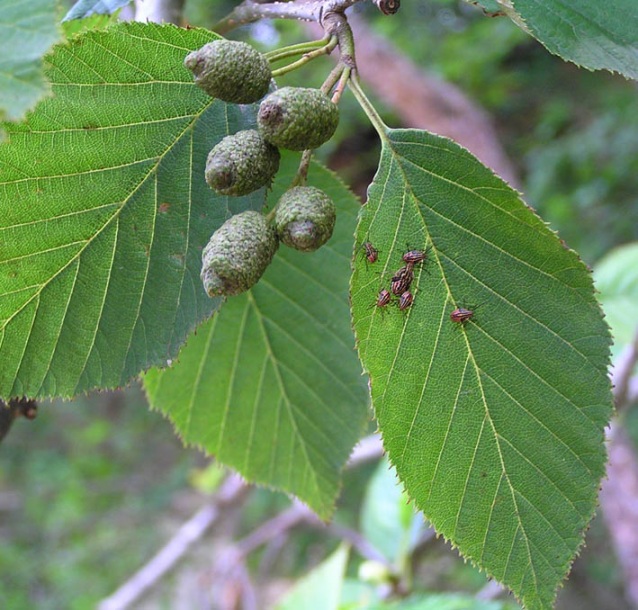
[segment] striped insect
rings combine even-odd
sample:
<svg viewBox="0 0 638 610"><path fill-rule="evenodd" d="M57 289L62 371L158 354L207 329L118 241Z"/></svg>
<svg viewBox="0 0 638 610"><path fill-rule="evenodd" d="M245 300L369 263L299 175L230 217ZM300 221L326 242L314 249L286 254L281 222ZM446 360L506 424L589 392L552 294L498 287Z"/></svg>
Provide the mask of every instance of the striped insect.
<svg viewBox="0 0 638 610"><path fill-rule="evenodd" d="M451 321L462 326L467 322L473 318L475 314L475 310L482 305L470 305L465 307L458 307L450 313L450 317Z"/></svg>
<svg viewBox="0 0 638 610"><path fill-rule="evenodd" d="M404 311L411 307L414 300L414 295L410 291L406 291L401 294L398 304L399 310Z"/></svg>
<svg viewBox="0 0 638 610"><path fill-rule="evenodd" d="M365 253L365 257L369 263L373 263L377 262L378 258L379 251L375 248L371 242L363 242L362 247Z"/></svg>
<svg viewBox="0 0 638 610"><path fill-rule="evenodd" d="M404 262L408 265L414 265L422 262L426 260L429 249L428 247L425 251L417 250L410 250L404 253L402 258Z"/></svg>
<svg viewBox="0 0 638 610"><path fill-rule="evenodd" d="M369 241L364 241L361 245L357 247L357 252L361 252L364 259L367 267L368 263L373 264L378 261L379 250Z"/></svg>
<svg viewBox="0 0 638 610"><path fill-rule="evenodd" d="M391 293L386 289L381 289L379 292L375 301L371 306L371 308L378 308L383 317L386 311L387 306L391 303Z"/></svg>
<svg viewBox="0 0 638 610"><path fill-rule="evenodd" d="M385 308L389 304L391 300L391 293L386 289L381 289L378 294L377 300L375 306L381 309Z"/></svg>
<svg viewBox="0 0 638 610"><path fill-rule="evenodd" d="M408 291L414 278L413 265L408 264L396 271L391 280L391 289L393 294L400 295L405 292Z"/></svg>
<svg viewBox="0 0 638 610"><path fill-rule="evenodd" d="M450 317L451 321L459 324L463 324L469 320L474 316L474 312L475 311L460 307L451 312Z"/></svg>

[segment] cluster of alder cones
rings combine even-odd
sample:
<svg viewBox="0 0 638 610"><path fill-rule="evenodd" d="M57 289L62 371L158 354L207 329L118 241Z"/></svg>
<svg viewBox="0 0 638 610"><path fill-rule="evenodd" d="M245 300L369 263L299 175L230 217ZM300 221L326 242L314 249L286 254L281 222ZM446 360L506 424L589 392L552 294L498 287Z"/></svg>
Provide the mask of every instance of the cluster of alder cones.
<svg viewBox="0 0 638 610"><path fill-rule="evenodd" d="M333 136L339 121L338 107L320 90L311 88L285 87L269 92L273 83L270 63L265 56L246 43L226 40L216 40L189 54L184 61L185 66L193 72L196 84L213 97L227 103L249 104L261 101L257 117L257 129L244 130L224 138L210 151L206 162L205 179L213 190L221 195L241 196L271 185L279 168L281 148L296 151L307 151L317 148ZM257 283L272 260L280 242L301 252L311 252L325 244L331 237L337 217L333 201L322 190L309 186L297 185L287 190L280 199L272 213L266 216L260 212L248 211L232 216L211 237L203 252L201 277L206 291L210 297L236 295L249 289Z"/></svg>

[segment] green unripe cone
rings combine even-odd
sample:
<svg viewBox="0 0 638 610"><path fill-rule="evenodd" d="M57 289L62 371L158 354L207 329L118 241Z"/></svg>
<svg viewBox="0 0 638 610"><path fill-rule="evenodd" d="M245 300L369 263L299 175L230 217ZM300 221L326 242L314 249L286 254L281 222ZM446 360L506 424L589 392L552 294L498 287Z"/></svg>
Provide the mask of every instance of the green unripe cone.
<svg viewBox="0 0 638 610"><path fill-rule="evenodd" d="M213 235L202 253L202 265L201 278L205 289L210 297L236 295L248 290L257 283L272 260L279 244L275 230L261 213L254 211L247 211L230 217Z"/></svg>
<svg viewBox="0 0 638 610"><path fill-rule="evenodd" d="M332 137L338 124L339 118L338 107L321 90L309 88L285 87L271 93L261 102L258 114L258 129L265 139L274 145L286 149L298 151L317 148Z"/></svg>
<svg viewBox="0 0 638 610"><path fill-rule="evenodd" d="M272 77L270 65L266 57L249 45L243 42L224 40L216 40L189 54L184 61L184 65L194 73L196 84L211 96L226 102L241 104L254 103L263 97L268 91Z"/></svg>
<svg viewBox="0 0 638 610"><path fill-rule="evenodd" d="M280 154L277 148L266 142L256 130L245 130L223 138L210 152L206 161L205 177L206 181L211 188L220 194L236 196L246 195L264 186L270 186L275 175L278 170L280 161Z"/></svg>
<svg viewBox="0 0 638 610"><path fill-rule="evenodd" d="M333 202L323 191L315 187L299 186L291 189L283 194L277 206L275 217L275 226L280 240L288 246L303 252L310 252L316 250L328 241L332 235L336 218L336 209Z"/></svg>

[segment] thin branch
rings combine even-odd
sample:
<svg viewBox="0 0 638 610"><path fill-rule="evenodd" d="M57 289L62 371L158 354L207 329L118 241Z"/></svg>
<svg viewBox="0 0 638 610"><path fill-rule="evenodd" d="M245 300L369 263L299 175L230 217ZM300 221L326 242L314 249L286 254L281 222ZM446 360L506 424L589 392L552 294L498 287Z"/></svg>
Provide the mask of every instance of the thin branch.
<svg viewBox="0 0 638 610"><path fill-rule="evenodd" d="M0 400L0 442L6 436L15 420L19 417L23 417L29 420L34 420L37 416L37 404L34 400L24 397L20 398L12 398L7 402Z"/></svg>
<svg viewBox="0 0 638 610"><path fill-rule="evenodd" d="M224 34L237 27L258 21L262 19L292 19L316 22L322 24L325 16L336 13L341 14L348 8L363 0L294 0L287 2L262 3L251 0L246 0L234 8L231 13L214 25L212 29L220 34Z"/></svg>
<svg viewBox="0 0 638 610"><path fill-rule="evenodd" d="M167 544L137 572L111 595L100 602L97 610L126 610L152 587L184 557L189 550L219 519L223 509L236 505L243 500L250 488L236 475L231 475L221 486L213 501L202 508L183 524ZM262 525L233 547L239 551L233 555L239 560L253 550L275 538L303 521L318 520L308 508L296 502L292 507ZM355 448L346 467L351 468L378 458L383 454L379 435L363 438Z"/></svg>
<svg viewBox="0 0 638 610"><path fill-rule="evenodd" d="M357 467L368 462L377 460L381 458L383 454L383 449L380 434L375 434L362 438L355 447L347 463L346 468L349 469Z"/></svg>
<svg viewBox="0 0 638 610"><path fill-rule="evenodd" d="M320 89L325 95L329 95L330 92L337 83L343 74L344 68L343 64L339 61L334 67L326 78Z"/></svg>
<svg viewBox="0 0 638 610"><path fill-rule="evenodd" d="M387 560L383 554L379 551L360 533L356 530L334 523L326 525L325 530L328 534L351 543L352 545L363 558L379 563L385 566L389 571L394 572L396 568ZM324 525L317 520L310 523L318 527Z"/></svg>
<svg viewBox="0 0 638 610"><path fill-rule="evenodd" d="M242 562L238 576L242 587L241 602L242 600L242 610L258 610L260 606L259 605L256 592L251 580L247 566Z"/></svg>
<svg viewBox="0 0 638 610"><path fill-rule="evenodd" d="M350 542L362 557L381 563L390 569L394 569L383 555L361 534L355 530L338 524L325 524L306 506L295 500L292 506L271 519L263 523L256 529L233 546L233 551L231 555L236 562L242 561L251 553L261 546L266 544L273 540L281 537L300 524L308 525L314 528L318 528L335 537Z"/></svg>
<svg viewBox="0 0 638 610"><path fill-rule="evenodd" d="M215 524L224 508L238 503L246 496L249 489L238 475L230 475L222 485L215 497L213 502L204 506L190 519L182 525L173 537L153 558L110 596L99 603L98 610L124 610L132 605L176 565L192 546L196 542Z"/></svg>
<svg viewBox="0 0 638 610"><path fill-rule="evenodd" d="M608 529L613 547L624 577L625 593L627 598L633 606L638 608L638 502L638 462L633 445L619 421L615 420L607 433L609 459L607 467L607 480L603 482L600 495L602 515ZM636 378L633 374L638 357L638 330L634 342L626 347L616 361L612 370L613 393L617 411L622 412L635 401L633 387Z"/></svg>
<svg viewBox="0 0 638 610"><path fill-rule="evenodd" d="M632 442L618 421L612 424L608 435L609 441L608 449L609 459L607 467L607 479L603 483L600 494L601 513L610 535L610 539L623 575L626 597L634 607L638 608L638 501L638 463Z"/></svg>
<svg viewBox="0 0 638 610"><path fill-rule="evenodd" d="M244 538L234 545L239 558L243 559L249 554L261 546L282 535L303 521L307 519L309 514L315 516L309 509L299 502L294 501L292 506L277 515L273 518L263 523Z"/></svg>
<svg viewBox="0 0 638 610"><path fill-rule="evenodd" d="M629 398L633 372L638 361L638 330L637 330L632 343L625 348L615 362L612 371L611 376L614 387L614 397L616 408L619 412L631 404Z"/></svg>
<svg viewBox="0 0 638 610"><path fill-rule="evenodd" d="M501 596L508 594L507 590L498 582L494 580L490 580L487 584L482 587L475 595L476 599L487 601L496 599Z"/></svg>
<svg viewBox="0 0 638 610"><path fill-rule="evenodd" d="M319 22L321 10L321 1L302 3L298 2L278 3L261 3L250 0L245 0L236 7L225 17L213 26L213 30L220 34L225 34L237 27L265 19L285 18Z"/></svg>
<svg viewBox="0 0 638 610"><path fill-rule="evenodd" d="M305 150L302 155L298 169L294 179L291 185L291 188L297 186L303 186L306 184L310 163L312 156L313 150Z"/></svg>
<svg viewBox="0 0 638 610"><path fill-rule="evenodd" d="M511 162L500 144L491 119L487 113L455 86L442 80L408 58L389 41L372 31L357 14L348 14L348 21L356 38L356 65L359 76L366 89L387 105L401 121L402 126L428 130L453 139L464 146L516 188L520 182ZM319 34L316 24L307 24L306 28L313 38Z"/></svg>

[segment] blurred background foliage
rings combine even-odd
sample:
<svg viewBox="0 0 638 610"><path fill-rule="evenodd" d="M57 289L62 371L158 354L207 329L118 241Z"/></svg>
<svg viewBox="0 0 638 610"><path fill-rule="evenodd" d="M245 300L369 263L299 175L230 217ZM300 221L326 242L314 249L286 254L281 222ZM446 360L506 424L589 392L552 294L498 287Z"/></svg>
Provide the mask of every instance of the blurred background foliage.
<svg viewBox="0 0 638 610"><path fill-rule="evenodd" d="M150 558L180 524L191 516L214 487L217 476L206 469L209 460L193 449L184 449L166 420L150 410L138 388L43 405L35 422L18 421L0 447L0 608L15 610L86 610L112 591ZM387 37L418 65L457 86L490 113L505 147L520 176L526 200L590 266L613 247L638 239L638 119L635 84L604 72L591 73L555 58L505 18L491 18L461 0L404 1L397 15L385 18L372 6L355 7L377 32ZM595 520L587 537L588 543L559 599L559 608L625 608L620 580L601 520ZM337 137L319 151L320 157L335 168L362 195L375 170L378 151L377 138L350 94L342 98L342 118ZM477 592L485 583L485 577L457 557L442 540L434 540L420 552L413 580L417 589ZM269 582L290 583L336 548L337 542L316 531L301 531L270 562ZM359 528L364 502L376 466L368 465L347 473L336 522ZM234 35L268 50L308 38L299 23L264 23L243 28ZM231 528L236 535L244 534L289 504L284 496L257 489ZM209 28L236 5L232 0L186 0L185 22ZM281 80L286 85L320 86L332 62L323 58ZM147 608L178 608L171 602L179 573L166 580ZM348 595L353 595L359 560L354 552L348 570ZM633 411L627 423L634 439L638 439L638 418ZM250 562L257 573L265 559L259 552ZM390 109L380 109L390 125L398 126ZM210 561L210 550L200 550L202 562Z"/></svg>

